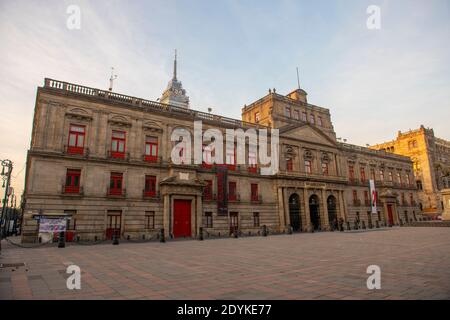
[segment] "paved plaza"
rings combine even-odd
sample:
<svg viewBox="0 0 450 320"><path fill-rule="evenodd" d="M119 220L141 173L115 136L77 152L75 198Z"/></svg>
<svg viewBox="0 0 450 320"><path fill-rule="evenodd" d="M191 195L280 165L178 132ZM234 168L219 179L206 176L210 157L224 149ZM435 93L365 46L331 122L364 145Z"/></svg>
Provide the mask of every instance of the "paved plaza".
<svg viewBox="0 0 450 320"><path fill-rule="evenodd" d="M18 248L3 240L0 261L4 266L0 270L0 299L450 299L450 228L428 228L399 227L387 229L359 232L333 232L208 240L202 241L192 240L140 243L121 242L117 247L109 243L94 245L70 245L60 249L55 246L35 248ZM81 290L69 290L66 286L66 267L76 263L81 269ZM381 269L381 290L368 290L366 284L369 275L365 271L369 265L378 265ZM24 263L25 266L7 267L16 263Z"/></svg>

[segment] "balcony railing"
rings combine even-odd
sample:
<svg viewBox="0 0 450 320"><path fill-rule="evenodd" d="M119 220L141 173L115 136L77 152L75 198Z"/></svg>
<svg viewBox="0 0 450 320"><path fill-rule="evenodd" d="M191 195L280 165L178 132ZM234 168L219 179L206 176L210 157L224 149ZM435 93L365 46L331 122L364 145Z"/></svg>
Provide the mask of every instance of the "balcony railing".
<svg viewBox="0 0 450 320"><path fill-rule="evenodd" d="M107 155L109 159L121 160L128 161L129 161L130 157L130 153L128 152L116 152L109 150L108 151Z"/></svg>
<svg viewBox="0 0 450 320"><path fill-rule="evenodd" d="M61 193L65 195L78 196L84 195L83 187L81 186L67 186L64 184L63 184L61 189L62 191Z"/></svg>
<svg viewBox="0 0 450 320"><path fill-rule="evenodd" d="M161 103L107 91L83 86L47 78L45 78L44 87L49 89L72 93L74 94L97 98L103 100L114 102L118 102L141 108L146 111L153 112L158 112L182 115L184 118L199 119L218 122L224 125L245 128L267 128L267 127L259 124L251 123L236 119L221 116L186 108Z"/></svg>
<svg viewBox="0 0 450 320"><path fill-rule="evenodd" d="M251 195L251 202L254 203L262 203L262 194L257 194L259 195Z"/></svg>
<svg viewBox="0 0 450 320"><path fill-rule="evenodd" d="M143 198L147 199L156 198L160 198L160 194L159 191L147 191L144 189L143 188L142 195L143 193Z"/></svg>
<svg viewBox="0 0 450 320"><path fill-rule="evenodd" d="M126 189L124 188L120 189L112 188L108 187L107 190L107 196L112 197L125 197L126 195Z"/></svg>
<svg viewBox="0 0 450 320"><path fill-rule="evenodd" d="M156 156L144 155L143 157L143 161L150 163L154 163L161 164L162 162L162 157L160 156Z"/></svg>
<svg viewBox="0 0 450 320"><path fill-rule="evenodd" d="M231 202L239 202L240 200L240 194L238 193L234 193L236 194L228 194L228 201Z"/></svg>
<svg viewBox="0 0 450 320"><path fill-rule="evenodd" d="M72 155L77 156L75 155L82 156L89 156L89 148L85 147L76 147L65 145L64 146L64 154Z"/></svg>
<svg viewBox="0 0 450 320"><path fill-rule="evenodd" d="M206 201L213 201L217 200L217 197L215 193L204 193L203 196L203 200Z"/></svg>

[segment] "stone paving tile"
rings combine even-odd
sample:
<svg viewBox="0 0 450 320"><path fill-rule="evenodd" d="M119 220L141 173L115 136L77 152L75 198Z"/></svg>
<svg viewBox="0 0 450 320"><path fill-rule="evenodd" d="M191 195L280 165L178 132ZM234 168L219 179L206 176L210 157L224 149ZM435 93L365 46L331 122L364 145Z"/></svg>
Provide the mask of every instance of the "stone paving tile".
<svg viewBox="0 0 450 320"><path fill-rule="evenodd" d="M54 246L29 249L19 248L3 242L0 263L25 263L24 267L0 269L0 299L241 299L395 299L450 299L450 228L393 228L386 231L350 233L320 233L196 241L175 241L164 243L129 243L122 241L118 247L107 244L84 246L69 244L63 250ZM69 264L76 264L82 269L81 290L67 290L66 281L69 276L65 271ZM369 265L378 265L381 269L382 290L368 290L366 286L367 277L366 270Z"/></svg>

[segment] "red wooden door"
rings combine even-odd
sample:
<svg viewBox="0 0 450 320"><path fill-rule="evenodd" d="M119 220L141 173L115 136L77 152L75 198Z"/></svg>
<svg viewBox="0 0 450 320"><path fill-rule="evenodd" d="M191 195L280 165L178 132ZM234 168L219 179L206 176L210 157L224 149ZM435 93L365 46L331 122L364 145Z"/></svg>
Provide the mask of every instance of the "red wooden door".
<svg viewBox="0 0 450 320"><path fill-rule="evenodd" d="M388 213L388 220L390 225L393 225L394 224L393 220L392 205L387 205Z"/></svg>
<svg viewBox="0 0 450 320"><path fill-rule="evenodd" d="M174 218L173 233L175 238L180 237L191 237L191 200L174 200Z"/></svg>

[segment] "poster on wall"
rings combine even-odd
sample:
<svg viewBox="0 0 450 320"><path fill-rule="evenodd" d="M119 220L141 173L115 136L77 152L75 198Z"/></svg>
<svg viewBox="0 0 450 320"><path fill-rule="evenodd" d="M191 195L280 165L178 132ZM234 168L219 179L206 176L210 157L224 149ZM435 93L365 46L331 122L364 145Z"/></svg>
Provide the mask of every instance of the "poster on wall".
<svg viewBox="0 0 450 320"><path fill-rule="evenodd" d="M377 193L375 187L375 181L371 179L369 182L370 187L371 205L371 212L372 214L377 213Z"/></svg>
<svg viewBox="0 0 450 320"><path fill-rule="evenodd" d="M64 232L66 231L67 221L65 218L52 219L46 218L41 218L40 221L39 228L39 232L43 233L46 232Z"/></svg>

